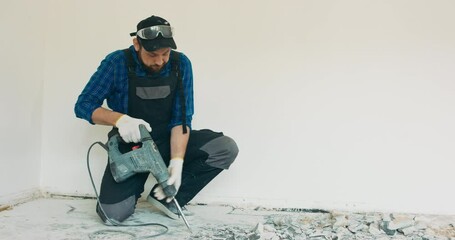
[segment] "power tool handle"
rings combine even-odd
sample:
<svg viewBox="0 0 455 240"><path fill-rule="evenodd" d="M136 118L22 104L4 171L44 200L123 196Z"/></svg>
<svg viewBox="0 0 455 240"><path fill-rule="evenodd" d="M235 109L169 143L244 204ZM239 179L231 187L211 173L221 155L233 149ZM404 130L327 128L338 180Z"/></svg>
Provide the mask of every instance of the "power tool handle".
<svg viewBox="0 0 455 240"><path fill-rule="evenodd" d="M161 184L161 185L166 196L170 197L174 197L177 193L177 191L174 185L167 185L167 183L165 182Z"/></svg>

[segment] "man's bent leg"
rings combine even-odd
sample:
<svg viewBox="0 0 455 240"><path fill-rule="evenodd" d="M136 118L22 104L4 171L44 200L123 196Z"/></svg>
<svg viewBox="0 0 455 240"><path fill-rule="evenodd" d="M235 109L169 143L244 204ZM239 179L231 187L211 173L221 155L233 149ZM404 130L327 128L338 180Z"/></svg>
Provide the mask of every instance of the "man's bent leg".
<svg viewBox="0 0 455 240"><path fill-rule="evenodd" d="M137 201L144 190L144 185L148 177L148 173L138 173L119 183L116 182L113 177L108 163L105 170L101 185L99 200L103 209L107 216L103 214L97 203L96 211L105 224L110 222L106 219L109 218L119 222L122 222L134 213L135 208Z"/></svg>
<svg viewBox="0 0 455 240"><path fill-rule="evenodd" d="M238 148L235 141L221 133L217 133L210 130L202 130L198 131L194 130L191 131L184 163L182 177L182 183L176 198L180 205L184 206L212 180L221 172L229 167L235 159L238 153Z"/></svg>
<svg viewBox="0 0 455 240"><path fill-rule="evenodd" d="M136 203L136 197L134 196L130 196L130 197L120 202L111 204L107 204L101 203L102 211L99 204L97 204L96 212L100 217L103 221L104 223L108 224L111 222L106 219L108 218L117 222L122 222L134 213L134 211Z"/></svg>

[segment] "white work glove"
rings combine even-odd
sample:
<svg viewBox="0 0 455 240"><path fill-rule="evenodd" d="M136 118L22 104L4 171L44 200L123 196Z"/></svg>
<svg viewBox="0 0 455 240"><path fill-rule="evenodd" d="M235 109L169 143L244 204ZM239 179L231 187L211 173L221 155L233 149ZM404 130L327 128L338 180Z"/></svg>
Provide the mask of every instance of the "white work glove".
<svg viewBox="0 0 455 240"><path fill-rule="evenodd" d="M184 162L182 158L175 158L171 160L170 159L170 163L168 167L168 171L170 176L167 182L168 185L174 185L177 193L181 184L182 175L183 163ZM154 196L159 200L161 200L167 197L166 201L168 202L172 201L173 197L170 197L166 196L161 186L159 186L154 189Z"/></svg>
<svg viewBox="0 0 455 240"><path fill-rule="evenodd" d="M146 129L150 132L152 131L150 124L141 119L139 119L133 118L125 114L120 117L115 124L115 126L119 129L119 133L123 140L128 143L131 142L138 143L141 139L140 131L139 129L139 125L141 124L145 125Z"/></svg>

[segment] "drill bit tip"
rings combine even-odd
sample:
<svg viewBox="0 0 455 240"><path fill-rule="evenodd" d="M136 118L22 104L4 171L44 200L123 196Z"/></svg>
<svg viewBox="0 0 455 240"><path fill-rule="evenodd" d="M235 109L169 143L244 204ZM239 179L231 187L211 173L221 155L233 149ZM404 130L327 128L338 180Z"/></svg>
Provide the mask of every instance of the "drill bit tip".
<svg viewBox="0 0 455 240"><path fill-rule="evenodd" d="M185 215L184 215L182 210L179 204L175 198L173 198L173 200L177 208L177 209L182 217L183 220L185 224L190 232L191 234L192 232L192 231L188 222L186 219Z"/></svg>

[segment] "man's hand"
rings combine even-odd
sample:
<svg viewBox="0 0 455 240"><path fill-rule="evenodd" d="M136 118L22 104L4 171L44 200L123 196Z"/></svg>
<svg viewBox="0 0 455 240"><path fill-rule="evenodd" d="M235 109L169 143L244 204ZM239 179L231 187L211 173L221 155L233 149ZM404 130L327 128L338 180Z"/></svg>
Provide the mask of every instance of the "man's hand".
<svg viewBox="0 0 455 240"><path fill-rule="evenodd" d="M152 131L151 127L148 123L141 119L139 119L133 118L125 114L126 115L123 115L116 121L115 126L119 129L119 133L123 140L128 143L132 142L136 143L140 141L141 137L139 127L140 124L144 124L147 129L150 133Z"/></svg>
<svg viewBox="0 0 455 240"><path fill-rule="evenodd" d="M172 158L170 162L168 169L170 176L167 182L168 185L173 185L176 189L177 193L181 184L181 183L183 164L183 159L181 158ZM154 192L154 196L159 200L161 200L167 197L166 201L168 202L172 201L173 197L170 197L166 196L161 186L159 186L155 188Z"/></svg>

